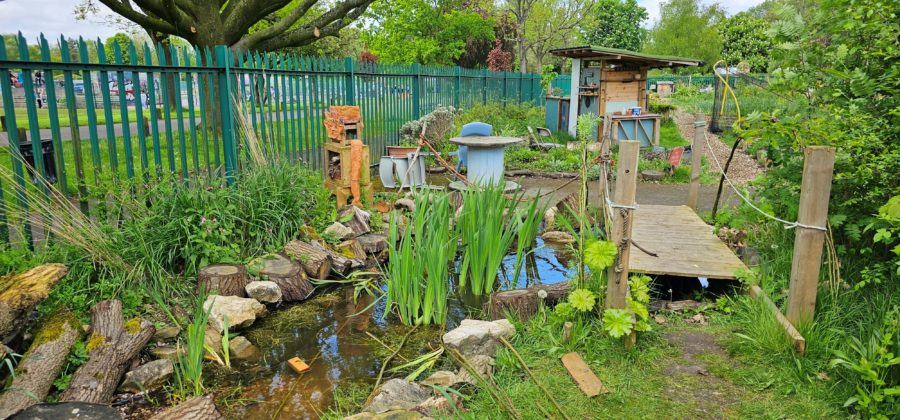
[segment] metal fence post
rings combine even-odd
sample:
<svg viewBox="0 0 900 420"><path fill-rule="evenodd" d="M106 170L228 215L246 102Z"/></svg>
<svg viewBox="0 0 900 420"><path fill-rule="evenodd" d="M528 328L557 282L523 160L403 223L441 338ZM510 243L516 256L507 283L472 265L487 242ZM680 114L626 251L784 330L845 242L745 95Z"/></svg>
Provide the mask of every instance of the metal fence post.
<svg viewBox="0 0 900 420"><path fill-rule="evenodd" d="M461 69L459 66L455 66L454 70L455 74L454 99L453 97L455 107L458 108L460 107L460 100L461 78Z"/></svg>
<svg viewBox="0 0 900 420"><path fill-rule="evenodd" d="M482 104L486 105L487 101L487 81L490 74L490 71L486 69L482 71Z"/></svg>
<svg viewBox="0 0 900 420"><path fill-rule="evenodd" d="M219 83L216 94L218 95L222 127L223 151L224 157L226 181L228 185L233 185L236 167L237 154L235 147L235 143L233 125L233 114L230 91L230 50L225 46L221 45L215 47L216 51L218 79Z"/></svg>
<svg viewBox="0 0 900 420"><path fill-rule="evenodd" d="M421 114L420 101L420 66L417 62L412 64L413 76L412 96L413 108L413 119L419 119Z"/></svg>
<svg viewBox="0 0 900 420"><path fill-rule="evenodd" d="M345 88L345 103L348 105L355 105L355 88L354 83L355 83L353 58L349 57L345 57L345 69L346 73Z"/></svg>

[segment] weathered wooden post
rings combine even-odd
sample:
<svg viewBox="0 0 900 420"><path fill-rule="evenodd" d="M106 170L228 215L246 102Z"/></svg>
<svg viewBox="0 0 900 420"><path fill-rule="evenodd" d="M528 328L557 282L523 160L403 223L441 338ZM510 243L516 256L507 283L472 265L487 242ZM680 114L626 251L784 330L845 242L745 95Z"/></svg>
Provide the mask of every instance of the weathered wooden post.
<svg viewBox="0 0 900 420"><path fill-rule="evenodd" d="M826 233L826 226L835 155L835 148L826 146L808 146L805 151L805 159L801 187L798 218L793 253L787 309L787 319L796 326L800 322L807 322L812 320L814 316L823 247Z"/></svg>
<svg viewBox="0 0 900 420"><path fill-rule="evenodd" d="M691 209L696 210L698 205L700 188L700 178L702 162L702 158L705 148L705 133L706 125L705 116L701 113L695 114L694 129L694 137L691 149L691 170L690 183L687 204Z"/></svg>
<svg viewBox="0 0 900 420"><path fill-rule="evenodd" d="M608 268L608 277L606 307L612 309L624 309L626 305L626 298L628 291L629 259L630 251L630 239L633 221L633 208L635 204L638 160L640 143L636 141L620 141L619 148L619 157L612 212L612 241L617 245L618 253L615 264Z"/></svg>

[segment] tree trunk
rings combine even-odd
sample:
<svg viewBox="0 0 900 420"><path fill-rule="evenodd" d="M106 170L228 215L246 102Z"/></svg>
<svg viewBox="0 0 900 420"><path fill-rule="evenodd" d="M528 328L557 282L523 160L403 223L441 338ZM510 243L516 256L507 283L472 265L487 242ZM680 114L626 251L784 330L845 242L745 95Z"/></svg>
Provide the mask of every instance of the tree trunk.
<svg viewBox="0 0 900 420"><path fill-rule="evenodd" d="M65 363L70 350L80 335L81 331L81 326L77 319L69 312L64 310L54 314L45 321L28 350L25 357L21 360L16 369L16 375L4 394L0 398L0 418L5 418L19 411L41 402L48 394L54 382Z"/></svg>
<svg viewBox="0 0 900 420"><path fill-rule="evenodd" d="M201 291L224 296L233 296L246 297L245 287L250 280L246 269L243 265L237 264L216 264L202 268L198 273L198 286Z"/></svg>
<svg viewBox="0 0 900 420"><path fill-rule="evenodd" d="M275 258L265 258L261 260L262 266L259 271L259 278L275 282L281 288L283 301L288 302L305 300L312 294L314 287L307 279L304 271L300 264L280 254L273 254Z"/></svg>
<svg viewBox="0 0 900 420"><path fill-rule="evenodd" d="M328 253L320 248L298 240L294 240L287 243L284 248L285 254L290 258L299 262L308 276L317 279L326 279L332 268L332 258Z"/></svg>
<svg viewBox="0 0 900 420"><path fill-rule="evenodd" d="M45 264L33 268L25 272L0 278L0 338L4 338L12 332L25 324L25 317L33 310L35 306L47 297L51 288L67 273L67 267L61 264Z"/></svg>
<svg viewBox="0 0 900 420"><path fill-rule="evenodd" d="M153 416L149 420L210 420L225 419L218 411L212 399L206 396L192 398Z"/></svg>
<svg viewBox="0 0 900 420"><path fill-rule="evenodd" d="M354 238L370 232L371 230L369 224L371 214L355 206L351 205L340 209L337 214L337 219L342 224L346 226L352 230Z"/></svg>
<svg viewBox="0 0 900 420"><path fill-rule="evenodd" d="M98 303L91 309L92 333L87 343L88 359L73 375L69 387L60 397L60 401L78 401L94 403L108 403L112 398L114 392L130 363L147 343L156 330L150 321L135 319L125 322L122 317L122 303L117 300L106 300Z"/></svg>
<svg viewBox="0 0 900 420"><path fill-rule="evenodd" d="M507 312L510 312L520 319L526 319L536 313L541 300L538 294L539 290L547 293L547 295L543 300L545 305L552 305L566 298L570 288L568 282L554 283L556 284L534 286L530 288L510 290L506 291L494 292L491 296L490 300L485 304L485 311L491 320L504 319Z"/></svg>

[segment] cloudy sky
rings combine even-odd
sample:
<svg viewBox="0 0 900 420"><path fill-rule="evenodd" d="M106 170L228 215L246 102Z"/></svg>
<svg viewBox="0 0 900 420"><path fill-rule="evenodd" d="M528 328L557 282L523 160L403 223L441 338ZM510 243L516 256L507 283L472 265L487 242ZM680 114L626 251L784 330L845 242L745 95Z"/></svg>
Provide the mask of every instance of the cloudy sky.
<svg viewBox="0 0 900 420"><path fill-rule="evenodd" d="M0 33L13 33L20 30L29 40L35 40L42 31L49 38L58 38L61 33L69 37L82 36L88 38L94 38L99 37L104 39L114 34L116 29L104 24L101 18L94 18L87 21L76 21L73 15L74 8L82 0L0 0ZM762 2L762 0L724 0L719 2L731 14L742 11ZM648 26L659 17L659 5L663 0L638 0L638 3L647 9L650 16ZM714 2L710 0L701 0L708 4ZM100 5L104 11L109 12L104 6Z"/></svg>

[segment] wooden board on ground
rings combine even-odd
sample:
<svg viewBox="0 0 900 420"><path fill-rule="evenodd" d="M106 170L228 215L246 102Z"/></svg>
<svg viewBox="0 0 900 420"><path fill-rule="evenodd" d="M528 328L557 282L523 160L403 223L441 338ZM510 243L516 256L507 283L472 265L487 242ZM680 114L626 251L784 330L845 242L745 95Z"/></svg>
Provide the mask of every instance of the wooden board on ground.
<svg viewBox="0 0 900 420"><path fill-rule="evenodd" d="M633 213L632 239L635 243L646 250L658 254L656 258L634 247L630 254L629 267L632 272L659 275L668 275L688 277L703 277L715 279L736 279L735 273L748 267L713 233L712 227L708 225L692 210L688 206L640 205Z"/></svg>
<svg viewBox="0 0 900 420"><path fill-rule="evenodd" d="M600 394L604 394L609 392L607 388L602 384L597 376L592 372L590 368L583 360L579 354L575 352L565 354L561 357L561 361L580 388L587 396L592 397Z"/></svg>

